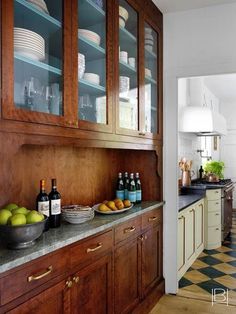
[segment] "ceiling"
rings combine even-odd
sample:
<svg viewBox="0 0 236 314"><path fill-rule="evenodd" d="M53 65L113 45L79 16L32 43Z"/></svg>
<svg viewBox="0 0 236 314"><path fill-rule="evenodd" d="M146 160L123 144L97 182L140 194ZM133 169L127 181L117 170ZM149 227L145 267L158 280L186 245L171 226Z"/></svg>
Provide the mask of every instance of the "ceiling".
<svg viewBox="0 0 236 314"><path fill-rule="evenodd" d="M236 74L228 74L226 75L221 75L204 77L204 82L205 84L214 95L218 98L219 98L221 104L228 102L235 102L236 105Z"/></svg>
<svg viewBox="0 0 236 314"><path fill-rule="evenodd" d="M167 13L179 11L184 11L188 10L201 8L209 6L218 5L222 5L236 2L236 0L152 0L160 10L163 13Z"/></svg>

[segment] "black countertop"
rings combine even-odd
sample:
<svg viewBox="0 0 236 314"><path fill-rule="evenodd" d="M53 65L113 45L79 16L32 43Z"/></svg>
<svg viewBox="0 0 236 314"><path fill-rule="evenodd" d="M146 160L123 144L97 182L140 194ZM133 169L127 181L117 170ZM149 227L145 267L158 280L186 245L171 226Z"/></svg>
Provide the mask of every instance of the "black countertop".
<svg viewBox="0 0 236 314"><path fill-rule="evenodd" d="M205 197L206 190L197 190L202 192L198 193L191 193L179 195L178 202L178 210L179 212L196 202L201 199Z"/></svg>

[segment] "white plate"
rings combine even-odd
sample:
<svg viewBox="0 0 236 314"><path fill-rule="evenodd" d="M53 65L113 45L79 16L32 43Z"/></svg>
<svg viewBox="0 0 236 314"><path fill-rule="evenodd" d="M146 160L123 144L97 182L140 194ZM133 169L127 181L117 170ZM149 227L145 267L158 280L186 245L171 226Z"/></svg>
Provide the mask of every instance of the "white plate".
<svg viewBox="0 0 236 314"><path fill-rule="evenodd" d="M93 208L95 212L102 214L108 215L119 214L127 211L133 207L133 204L129 207L122 209L123 210L111 211L105 212L99 211L98 207L102 204L100 203L95 205L91 208Z"/></svg>
<svg viewBox="0 0 236 314"><path fill-rule="evenodd" d="M42 12L49 14L47 7L44 1L31 0L27 0L28 2L38 7L39 11L41 8Z"/></svg>
<svg viewBox="0 0 236 314"><path fill-rule="evenodd" d="M35 50L43 55L45 54L44 48L43 50L42 48L32 45L33 44L23 43L19 43L14 41L14 47L19 47L23 48L22 47L27 49L28 48L34 50Z"/></svg>
<svg viewBox="0 0 236 314"><path fill-rule="evenodd" d="M15 27L14 30L14 35L18 35L23 36L35 38L37 40L41 40L39 41L44 42L44 38L40 35L37 33L27 29L21 28L19 28Z"/></svg>
<svg viewBox="0 0 236 314"><path fill-rule="evenodd" d="M23 56L31 59L37 61L43 61L45 58L45 56L43 56L40 54L39 54L33 50L28 49L20 48L15 47L14 50L14 51Z"/></svg>
<svg viewBox="0 0 236 314"><path fill-rule="evenodd" d="M39 49L45 50L43 49L45 49L44 45L40 44L42 43L38 43L31 41L30 41L26 39L24 41L21 39L14 38L14 44L21 44L26 45L24 44L31 45L38 48Z"/></svg>
<svg viewBox="0 0 236 314"><path fill-rule="evenodd" d="M14 33L14 39L20 40L24 40L24 39L28 41L29 41L45 46L45 42L43 38L41 39L31 35L25 34L20 34Z"/></svg>

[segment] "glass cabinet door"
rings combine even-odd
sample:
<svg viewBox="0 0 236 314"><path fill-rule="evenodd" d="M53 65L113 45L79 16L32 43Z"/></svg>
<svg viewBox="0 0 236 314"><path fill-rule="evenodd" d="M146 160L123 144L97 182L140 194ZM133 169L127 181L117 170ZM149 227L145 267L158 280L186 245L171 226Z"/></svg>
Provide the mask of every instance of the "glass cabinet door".
<svg viewBox="0 0 236 314"><path fill-rule="evenodd" d="M145 62L145 123L145 132L150 133L157 134L159 130L158 121L158 90L157 86L158 80L158 33L147 23L145 23L144 34L144 40Z"/></svg>
<svg viewBox="0 0 236 314"><path fill-rule="evenodd" d="M78 78L79 82L78 87L78 111L79 127L84 128L92 129L97 127L101 129L105 130L109 123L108 119L109 112L108 99L107 95L108 93L107 78L108 74L107 67L108 62L107 49L107 38L110 31L107 28L108 23L107 19L108 5L108 1L104 0L78 0L78 74Z"/></svg>
<svg viewBox="0 0 236 314"><path fill-rule="evenodd" d="M139 28L138 17L138 13L126 0L119 0L119 109L118 111L119 127L127 130L138 131L139 127L139 90L138 67L139 63L138 52L138 33Z"/></svg>
<svg viewBox="0 0 236 314"><path fill-rule="evenodd" d="M52 0L15 0L14 3L14 93L14 102L16 107L23 110L45 113L58 116L63 115L63 106L62 102L63 84L62 72L63 60L63 51L62 38L63 32L62 28L63 12L63 0L54 1Z"/></svg>

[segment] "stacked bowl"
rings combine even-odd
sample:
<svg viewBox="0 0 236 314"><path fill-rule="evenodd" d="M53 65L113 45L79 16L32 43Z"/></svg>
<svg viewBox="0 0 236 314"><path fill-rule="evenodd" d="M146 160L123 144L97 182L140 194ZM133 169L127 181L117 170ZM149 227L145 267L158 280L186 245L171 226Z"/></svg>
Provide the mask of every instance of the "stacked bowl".
<svg viewBox="0 0 236 314"><path fill-rule="evenodd" d="M85 80L93 84L100 85L100 76L98 74L92 73L84 73L84 80Z"/></svg>
<svg viewBox="0 0 236 314"><path fill-rule="evenodd" d="M22 28L19 28L15 27L14 30L14 52L16 52L20 54L25 57L38 61L43 61L45 58L45 41L42 36L30 30Z"/></svg>
<svg viewBox="0 0 236 314"><path fill-rule="evenodd" d="M145 27L145 49L149 51L153 52L154 42L154 38L152 33L152 29L148 27Z"/></svg>
<svg viewBox="0 0 236 314"><path fill-rule="evenodd" d="M92 42L98 45L100 45L101 39L101 37L96 33L92 31L84 29L78 29L78 35L83 37Z"/></svg>
<svg viewBox="0 0 236 314"><path fill-rule="evenodd" d="M124 7L120 6L119 7L119 26L124 28L129 16L129 13L128 12Z"/></svg>
<svg viewBox="0 0 236 314"><path fill-rule="evenodd" d="M130 78L125 76L120 76L119 79L119 92L121 93L128 92L130 88Z"/></svg>
<svg viewBox="0 0 236 314"><path fill-rule="evenodd" d="M85 55L84 55L80 53L78 53L78 75L79 79L82 79L84 75L85 69Z"/></svg>
<svg viewBox="0 0 236 314"><path fill-rule="evenodd" d="M64 220L72 224L79 224L93 219L94 217L94 211L91 207L87 206L77 205L70 205L68 206L63 206L62 209L62 215Z"/></svg>

